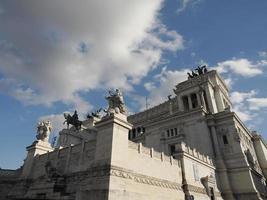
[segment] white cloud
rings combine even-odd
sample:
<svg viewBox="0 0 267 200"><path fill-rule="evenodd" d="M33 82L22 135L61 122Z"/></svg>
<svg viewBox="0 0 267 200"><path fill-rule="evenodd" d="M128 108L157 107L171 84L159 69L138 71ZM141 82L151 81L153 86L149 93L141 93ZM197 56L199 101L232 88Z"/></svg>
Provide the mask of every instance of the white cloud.
<svg viewBox="0 0 267 200"><path fill-rule="evenodd" d="M267 106L267 98L250 98L249 100L248 98L249 105L251 110L259 110L265 108L266 110Z"/></svg>
<svg viewBox="0 0 267 200"><path fill-rule="evenodd" d="M183 44L183 39L181 35L180 35L175 31L168 31L165 26L164 27L161 23L158 27L156 27L157 32L154 34L149 34L145 41L144 42L145 46L150 46L160 48L166 50L172 51L176 51L177 49L181 49L184 47ZM161 36L163 36L167 38L167 40L163 40L162 41Z"/></svg>
<svg viewBox="0 0 267 200"><path fill-rule="evenodd" d="M261 51L257 53L259 54L258 55L263 58L267 58L267 51Z"/></svg>
<svg viewBox="0 0 267 200"><path fill-rule="evenodd" d="M178 0L179 6L177 10L176 11L177 14L179 14L184 11L189 7L193 7L202 2L204 0Z"/></svg>
<svg viewBox="0 0 267 200"><path fill-rule="evenodd" d="M251 90L250 92L240 92L236 91L231 93L230 97L233 104L237 104L242 103L248 99L256 95L257 94L255 90Z"/></svg>
<svg viewBox="0 0 267 200"><path fill-rule="evenodd" d="M106 1L100 0L94 0L88 1L84 0L72 1L68 0L46 1L27 0L22 2L10 0L1 4L5 12L1 14L0 22L3 33L0 42L0 73L8 80L15 80L3 90L26 104L41 104L50 105L55 102L61 101L72 106L88 110L91 106L79 94L79 92L89 92L95 88L118 87L128 91L132 90L133 84L138 84L143 77L160 63L163 51L176 51L183 48L183 41L182 36L175 32L167 29L158 19L158 13L161 8L163 0L137 0L133 1L115 0Z"/></svg>
<svg viewBox="0 0 267 200"><path fill-rule="evenodd" d="M154 82L149 82L145 83L145 88L148 90L149 94L147 99L149 107L151 107L168 100L168 95L173 95L173 90L178 83L183 81L187 79L187 72L189 72L190 71L186 69L176 70L169 70L168 71L166 67L164 67L161 72L161 73L156 75L154 78ZM145 109L146 104L145 100L139 97L139 102L141 106L141 110Z"/></svg>
<svg viewBox="0 0 267 200"><path fill-rule="evenodd" d="M224 79L224 81L229 89L231 89L234 83L234 80L230 77L228 77Z"/></svg>
<svg viewBox="0 0 267 200"><path fill-rule="evenodd" d="M235 58L231 60L222 61L224 62L219 62L215 68L219 73L227 73L232 72L236 74L240 75L244 77L252 77L263 73L262 69L259 67L263 66L259 63L253 63L247 59L244 58L236 59Z"/></svg>
<svg viewBox="0 0 267 200"><path fill-rule="evenodd" d="M264 98L256 97L257 93L255 90L252 90L248 92L240 92L236 91L231 93L230 97L233 104L234 111L235 111L240 118L244 121L250 121L250 125L256 124L257 121L259 121L259 116L261 113L262 109L266 109L267 107L267 98Z"/></svg>
<svg viewBox="0 0 267 200"><path fill-rule="evenodd" d="M233 108L234 110L240 118L241 120L246 121L250 121L254 119L257 115L251 111L247 103L248 99L249 99L255 96L256 94L257 93L253 90L252 90L248 92L240 92L236 91L231 93L230 96L231 101L233 104Z"/></svg>
<svg viewBox="0 0 267 200"><path fill-rule="evenodd" d="M156 89L155 83L153 82L148 82L144 84L144 86L147 91L151 91L155 89Z"/></svg>

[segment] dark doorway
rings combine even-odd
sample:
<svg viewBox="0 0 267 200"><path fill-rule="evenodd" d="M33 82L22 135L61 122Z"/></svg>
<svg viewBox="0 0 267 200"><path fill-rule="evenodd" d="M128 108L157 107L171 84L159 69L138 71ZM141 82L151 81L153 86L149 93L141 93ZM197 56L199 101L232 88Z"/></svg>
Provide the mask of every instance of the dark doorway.
<svg viewBox="0 0 267 200"><path fill-rule="evenodd" d="M170 154L171 155L173 156L175 152L175 145L171 145L169 146Z"/></svg>
<svg viewBox="0 0 267 200"><path fill-rule="evenodd" d="M209 189L210 189L210 198L211 200L215 200L214 190L211 186Z"/></svg>

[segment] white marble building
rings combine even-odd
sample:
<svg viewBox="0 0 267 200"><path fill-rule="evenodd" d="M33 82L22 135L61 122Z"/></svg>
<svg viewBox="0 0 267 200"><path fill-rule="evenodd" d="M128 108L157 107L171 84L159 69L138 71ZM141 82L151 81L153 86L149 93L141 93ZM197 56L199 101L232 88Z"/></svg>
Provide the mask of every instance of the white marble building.
<svg viewBox="0 0 267 200"><path fill-rule="evenodd" d="M38 136L38 140L27 148L28 154L22 169L13 185L0 192L1 196L6 193L7 199L102 200L179 200L188 199L206 200L210 199L241 200L247 200L266 199L267 195L266 185L267 167L267 146L261 136L255 132L250 132L244 124L231 109L231 103L226 85L216 71L209 71L178 84L174 90L176 96L161 104L145 111L126 117L123 99L120 99L119 107L109 103L108 115L101 118L93 117L83 122L82 130L78 130L74 127L60 131L57 148L52 148L46 139L49 134Z"/></svg>

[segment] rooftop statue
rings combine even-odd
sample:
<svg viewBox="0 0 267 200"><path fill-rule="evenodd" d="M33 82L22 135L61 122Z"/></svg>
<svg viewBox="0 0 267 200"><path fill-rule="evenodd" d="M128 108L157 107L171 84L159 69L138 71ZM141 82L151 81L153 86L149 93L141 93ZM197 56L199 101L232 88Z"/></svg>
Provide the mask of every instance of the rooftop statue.
<svg viewBox="0 0 267 200"><path fill-rule="evenodd" d="M193 78L193 74L192 76L188 71L187 74L189 79Z"/></svg>
<svg viewBox="0 0 267 200"><path fill-rule="evenodd" d="M193 70L192 72L192 76L195 77L199 75L197 74L196 74Z"/></svg>
<svg viewBox="0 0 267 200"><path fill-rule="evenodd" d="M203 75L201 74L207 73L207 69L206 65L204 65L200 67L199 65L195 70L198 72L198 75Z"/></svg>
<svg viewBox="0 0 267 200"><path fill-rule="evenodd" d="M48 141L48 138L52 130L52 125L50 121L42 121L38 123L37 128L37 134L36 136L37 140Z"/></svg>
<svg viewBox="0 0 267 200"><path fill-rule="evenodd" d="M107 114L108 115L117 113L126 114L126 109L123 96L121 91L118 89L117 89L114 91L110 90L109 92L109 96L104 97L108 100L108 102L109 106L107 110L104 110Z"/></svg>
<svg viewBox="0 0 267 200"><path fill-rule="evenodd" d="M200 75L204 74L208 72L207 67L208 66L204 65L200 67L199 65L194 71L192 70L190 75L189 71L187 74L188 74L188 79L190 79ZM193 72L195 71L198 73Z"/></svg>
<svg viewBox="0 0 267 200"><path fill-rule="evenodd" d="M69 128L69 124L73 125L77 130L80 130L81 128L82 122L79 120L78 115L76 109L74 113L72 116L68 113L64 113L64 118L66 119L63 123L63 124L67 123L67 128Z"/></svg>
<svg viewBox="0 0 267 200"><path fill-rule="evenodd" d="M93 117L100 118L101 118L100 112L102 111L102 108L99 109L93 112L90 113L92 114L88 114L87 117L88 119Z"/></svg>

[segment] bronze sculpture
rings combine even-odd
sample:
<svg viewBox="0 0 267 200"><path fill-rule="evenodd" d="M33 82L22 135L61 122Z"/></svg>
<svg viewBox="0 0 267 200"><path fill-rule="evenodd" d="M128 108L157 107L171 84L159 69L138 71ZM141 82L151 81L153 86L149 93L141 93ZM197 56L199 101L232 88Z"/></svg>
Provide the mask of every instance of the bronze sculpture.
<svg viewBox="0 0 267 200"><path fill-rule="evenodd" d="M68 113L64 113L64 118L66 119L63 123L63 124L67 123L67 128L69 128L69 124L73 125L77 130L80 130L81 128L82 122L79 120L78 115L76 109L74 113L72 116Z"/></svg>
<svg viewBox="0 0 267 200"><path fill-rule="evenodd" d="M188 79L191 79L195 77L199 76L208 72L207 67L206 65L202 65L204 66L199 66L193 71L192 69L191 74L189 72L187 73L188 77ZM198 73L193 72L195 71Z"/></svg>

